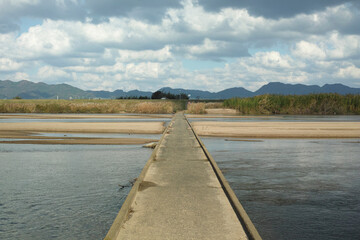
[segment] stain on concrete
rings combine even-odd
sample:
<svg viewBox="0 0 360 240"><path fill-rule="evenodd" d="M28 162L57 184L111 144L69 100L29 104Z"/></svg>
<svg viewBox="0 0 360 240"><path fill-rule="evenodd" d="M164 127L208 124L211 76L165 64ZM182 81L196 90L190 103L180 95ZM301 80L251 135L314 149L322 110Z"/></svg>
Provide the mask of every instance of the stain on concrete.
<svg viewBox="0 0 360 240"><path fill-rule="evenodd" d="M144 182L141 182L139 186L138 191L143 191L150 187L154 187L158 185L152 182L146 181L142 181Z"/></svg>

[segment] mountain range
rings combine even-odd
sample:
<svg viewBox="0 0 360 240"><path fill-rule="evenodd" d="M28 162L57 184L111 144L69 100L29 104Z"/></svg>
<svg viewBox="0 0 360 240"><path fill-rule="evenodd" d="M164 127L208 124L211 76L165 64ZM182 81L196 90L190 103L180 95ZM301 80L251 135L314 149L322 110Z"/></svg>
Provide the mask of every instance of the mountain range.
<svg viewBox="0 0 360 240"><path fill-rule="evenodd" d="M142 96L151 97L152 93L153 92L134 90L126 92L122 90L108 91L86 91L67 84L58 84L52 85L40 82L36 83L30 81L24 80L18 82L14 82L9 80L0 80L0 99L11 99L17 96L26 99L77 99L96 98L113 99L121 97L137 97ZM314 93L336 93L344 95L347 94L360 94L360 88L353 88L340 84L326 84L321 87L317 85L289 84L286 84L278 82L272 82L263 86L254 92L245 89L241 87L236 87L227 89L217 92L213 92L198 90L185 89L164 87L158 90L166 93L177 94L183 93L184 94L190 95L190 99L226 99L236 97L249 97L266 94L297 95L304 95Z"/></svg>

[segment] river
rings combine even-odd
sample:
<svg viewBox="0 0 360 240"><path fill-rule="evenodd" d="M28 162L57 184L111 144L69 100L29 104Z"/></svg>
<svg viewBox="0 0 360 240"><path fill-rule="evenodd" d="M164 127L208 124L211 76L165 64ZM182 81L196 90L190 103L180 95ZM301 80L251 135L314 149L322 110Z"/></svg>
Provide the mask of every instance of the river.
<svg viewBox="0 0 360 240"><path fill-rule="evenodd" d="M117 214L131 187L131 181L138 176L153 150L135 146L126 145L120 146L86 145L64 145L0 144L0 239L100 239L104 238Z"/></svg>
<svg viewBox="0 0 360 240"><path fill-rule="evenodd" d="M360 239L360 139L337 139L333 140L321 139L265 139L253 141L228 141L218 138L203 138L204 143L216 161L237 196L255 225L263 239Z"/></svg>
<svg viewBox="0 0 360 240"><path fill-rule="evenodd" d="M202 138L206 146L218 164L261 235L265 239L360 239L360 139L245 139L211 138ZM138 176L150 155L152 150L138 146L66 145L0 144L0 239L100 239L105 236L131 187L131 181ZM234 121L360 121L359 116L310 117L280 116L275 118L259 117L240 119L224 119ZM70 136L79 136L96 137L102 134L74 134ZM25 122L30 120L12 119L2 121ZM42 134L46 136L60 136L60 134ZM212 118L207 120L225 120ZM113 137L123 136L119 134Z"/></svg>

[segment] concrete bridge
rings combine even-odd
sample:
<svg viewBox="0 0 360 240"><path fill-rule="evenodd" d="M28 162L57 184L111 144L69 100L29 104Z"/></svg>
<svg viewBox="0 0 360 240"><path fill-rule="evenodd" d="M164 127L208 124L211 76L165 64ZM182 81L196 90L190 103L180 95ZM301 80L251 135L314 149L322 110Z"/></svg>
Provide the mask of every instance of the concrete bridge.
<svg viewBox="0 0 360 240"><path fill-rule="evenodd" d="M175 115L134 185L109 231L105 238L106 240L125 239L198 239L261 239L251 221L213 159L183 114L179 113Z"/></svg>

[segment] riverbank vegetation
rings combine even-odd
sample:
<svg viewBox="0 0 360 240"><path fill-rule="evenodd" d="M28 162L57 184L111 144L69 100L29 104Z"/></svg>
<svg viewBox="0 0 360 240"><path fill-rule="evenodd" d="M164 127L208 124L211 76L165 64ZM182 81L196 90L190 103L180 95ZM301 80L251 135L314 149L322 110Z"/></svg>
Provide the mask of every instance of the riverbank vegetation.
<svg viewBox="0 0 360 240"><path fill-rule="evenodd" d="M133 113L156 114L160 114L173 113L180 110L184 110L186 105L186 101L162 100L28 100L15 99L11 100L0 100L0 113L100 113Z"/></svg>
<svg viewBox="0 0 360 240"><path fill-rule="evenodd" d="M247 98L233 98L224 101L224 107L232 108L238 110L240 114L292 114L309 115L313 114L322 115L347 114L360 114L360 95L345 95L333 94L320 94L298 95L264 95Z"/></svg>
<svg viewBox="0 0 360 240"><path fill-rule="evenodd" d="M192 102L188 102L187 107L186 113L191 114L204 114L208 113L208 110L211 109L220 109L224 108L223 102L218 102L220 101L214 102L203 102L196 101Z"/></svg>
<svg viewBox="0 0 360 240"><path fill-rule="evenodd" d="M221 101L208 102L204 101L194 101L182 100L130 99L104 100L26 100L22 99L0 100L0 113L97 113L101 114L112 113L130 113L161 114L172 113L188 109L186 113L197 114L202 114L206 113L207 109L222 108L227 108L236 109L239 114L254 115L286 114L301 115L310 115L314 114L321 115L348 114L360 114L360 95L319 94L311 94L309 95L264 95L247 98L234 98Z"/></svg>
<svg viewBox="0 0 360 240"><path fill-rule="evenodd" d="M205 103L195 103L189 102L187 106L187 110L186 113L191 114L205 114L206 112L205 107Z"/></svg>

